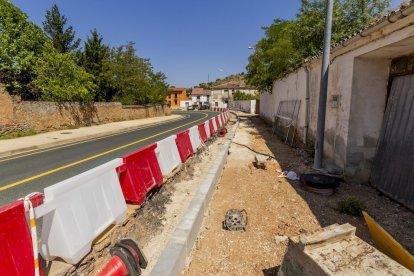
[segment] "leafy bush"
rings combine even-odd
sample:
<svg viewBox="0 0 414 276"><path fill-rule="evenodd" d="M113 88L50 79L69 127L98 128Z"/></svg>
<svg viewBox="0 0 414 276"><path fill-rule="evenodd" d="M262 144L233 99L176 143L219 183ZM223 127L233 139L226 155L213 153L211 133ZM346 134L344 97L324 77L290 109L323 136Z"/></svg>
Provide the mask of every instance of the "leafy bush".
<svg viewBox="0 0 414 276"><path fill-rule="evenodd" d="M25 130L19 130L17 131L4 134L1 134L0 136L0 140L11 139L12 139L20 137L29 136L37 134L39 132L35 129L29 129Z"/></svg>
<svg viewBox="0 0 414 276"><path fill-rule="evenodd" d="M294 20L275 19L272 25L263 28L265 35L254 47L254 52L249 58L249 62L246 68L247 69L246 78L248 82L262 92L267 91L271 92L272 84L275 79L282 78L294 70L309 58L319 54L322 48L324 33L325 12L326 0L301 0L301 5L299 12ZM334 0L332 36L331 45L333 45L342 39L358 31L370 23L390 6L390 0L360 1L362 0Z"/></svg>
<svg viewBox="0 0 414 276"><path fill-rule="evenodd" d="M362 216L362 211L366 210L366 205L365 201L356 198L350 197L349 198L342 200L338 202L338 210L342 213L344 213L355 216Z"/></svg>

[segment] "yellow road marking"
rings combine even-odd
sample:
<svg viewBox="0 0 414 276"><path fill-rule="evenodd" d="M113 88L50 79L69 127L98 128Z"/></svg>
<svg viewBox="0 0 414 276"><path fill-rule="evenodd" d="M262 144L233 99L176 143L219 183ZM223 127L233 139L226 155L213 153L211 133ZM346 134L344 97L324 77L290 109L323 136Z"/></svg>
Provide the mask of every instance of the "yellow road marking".
<svg viewBox="0 0 414 276"><path fill-rule="evenodd" d="M51 174L86 162L108 154L128 147L159 136L164 134L175 130L180 128L200 121L205 119L208 115L207 113L203 113L204 117L196 120L176 127L156 134L146 137L119 147L91 156L74 162L54 169L47 171L25 179L0 187L0 192L11 188L28 182L37 179Z"/></svg>
<svg viewBox="0 0 414 276"><path fill-rule="evenodd" d="M166 123L152 124L147 126L139 127L132 129L124 131L111 134L109 134L95 138L92 138L85 140L64 145L53 147L48 149L38 150L24 154L24 153L17 155L18 156L7 157L0 159L0 163L12 160L21 158L38 154L55 150L85 143L98 140L107 138L132 132L139 130L151 128L151 127L165 124L182 120L183 119L175 119L165 122ZM190 117L185 115L184 117L186 118Z"/></svg>

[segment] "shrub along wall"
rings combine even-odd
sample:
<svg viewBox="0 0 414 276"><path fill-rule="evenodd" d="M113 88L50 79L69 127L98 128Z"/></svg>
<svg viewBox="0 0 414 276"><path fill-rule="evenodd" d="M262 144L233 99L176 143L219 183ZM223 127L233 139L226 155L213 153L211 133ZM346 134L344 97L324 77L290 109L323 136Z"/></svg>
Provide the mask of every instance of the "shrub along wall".
<svg viewBox="0 0 414 276"><path fill-rule="evenodd" d="M18 131L34 130L41 132L67 128L92 125L117 121L131 120L150 117L170 115L170 108L159 105L151 106L122 106L120 102L77 103L61 103L37 101L22 101L16 97L12 97L5 91L4 86L0 86L0 134L3 134Z"/></svg>

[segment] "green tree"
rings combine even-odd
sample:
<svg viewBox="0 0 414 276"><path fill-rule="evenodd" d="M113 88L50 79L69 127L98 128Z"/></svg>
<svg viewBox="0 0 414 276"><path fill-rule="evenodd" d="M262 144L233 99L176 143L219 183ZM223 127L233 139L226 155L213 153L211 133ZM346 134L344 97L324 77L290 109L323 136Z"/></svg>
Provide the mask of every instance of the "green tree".
<svg viewBox="0 0 414 276"><path fill-rule="evenodd" d="M61 14L57 5L55 4L50 10L46 11L46 19L43 23L43 27L45 32L49 38L52 42L54 47L58 52L63 53L75 51L79 46L81 39L75 39L76 34L72 26L66 28L67 18Z"/></svg>
<svg viewBox="0 0 414 276"><path fill-rule="evenodd" d="M295 20L287 21L276 19L271 26L264 28L265 32L265 37L258 42L255 47L255 51L249 58L249 63L246 68L247 70L246 78L249 84L253 85L261 91L271 91L272 84L274 79L281 78L295 69L306 59L319 54L322 48L324 32L325 8L326 0L301 0L301 7L297 15ZM390 0L335 0L334 5L332 36L332 45L338 42L342 39L356 32L371 22L378 14L384 12L390 5Z"/></svg>
<svg viewBox="0 0 414 276"><path fill-rule="evenodd" d="M113 49L111 49L110 60L106 62L105 78L113 89L114 93L114 99L128 105L138 104L163 103L168 88L165 75L161 73L154 73L151 65L148 59L144 59L137 56L133 41L127 44Z"/></svg>
<svg viewBox="0 0 414 276"><path fill-rule="evenodd" d="M86 71L94 76L94 81L97 87L96 93L94 97L94 101L110 101L113 95L111 93L112 90L107 81L105 77L105 70L107 70L107 66L104 66L105 62L109 60L109 47L103 44L103 38L95 29L91 31L91 36L87 38L86 42L84 44L84 48L82 52L78 52L78 61L80 65L84 67Z"/></svg>
<svg viewBox="0 0 414 276"><path fill-rule="evenodd" d="M300 59L300 54L294 46L291 37L291 30L294 26L295 22L276 19L271 26L263 28L265 31L265 38L261 39L256 45L254 54L249 57L249 62L246 68L247 70L246 78L249 84L254 86L261 91L270 91L274 79L284 76L288 71L288 70L296 65Z"/></svg>
<svg viewBox="0 0 414 276"><path fill-rule="evenodd" d="M237 90L233 95L233 100L237 101L238 100L254 100L258 98L258 95L253 95L244 93L239 90Z"/></svg>
<svg viewBox="0 0 414 276"><path fill-rule="evenodd" d="M33 69L35 60L42 54L47 38L39 27L27 20L27 15L8 1L2 0L0 2L0 82L5 83L10 94L20 94L23 99L34 99L40 95L31 85L34 75Z"/></svg>
<svg viewBox="0 0 414 276"><path fill-rule="evenodd" d="M43 90L42 99L46 100L59 102L76 101L85 102L92 101L96 87L93 81L93 76L85 71L83 67L76 65L75 60L75 53L60 53L51 46L50 46L37 61L35 69L36 76L34 83L37 89Z"/></svg>

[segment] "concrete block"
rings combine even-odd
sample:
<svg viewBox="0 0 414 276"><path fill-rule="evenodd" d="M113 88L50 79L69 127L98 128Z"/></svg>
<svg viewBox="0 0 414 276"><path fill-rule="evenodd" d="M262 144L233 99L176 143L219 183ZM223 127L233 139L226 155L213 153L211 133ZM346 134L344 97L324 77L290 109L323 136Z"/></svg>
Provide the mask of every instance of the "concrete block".
<svg viewBox="0 0 414 276"><path fill-rule="evenodd" d="M304 234L290 238L287 253L286 253L281 267L277 276L292 275L414 275L409 270L355 236L355 227L349 224L339 225L335 224L309 234Z"/></svg>
<svg viewBox="0 0 414 276"><path fill-rule="evenodd" d="M267 159L264 155L258 154L255 155L254 163L255 167L259 169L265 169L267 164Z"/></svg>

